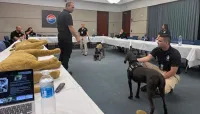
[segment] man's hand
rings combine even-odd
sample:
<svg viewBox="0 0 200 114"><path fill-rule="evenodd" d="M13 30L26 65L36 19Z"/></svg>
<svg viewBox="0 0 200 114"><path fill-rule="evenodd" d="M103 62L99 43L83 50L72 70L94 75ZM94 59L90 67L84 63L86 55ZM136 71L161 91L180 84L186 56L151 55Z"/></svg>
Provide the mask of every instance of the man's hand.
<svg viewBox="0 0 200 114"><path fill-rule="evenodd" d="M19 38L21 37L16 37L15 35L14 39L17 40L21 39Z"/></svg>
<svg viewBox="0 0 200 114"><path fill-rule="evenodd" d="M73 36L76 38L77 43L80 43L80 35L77 35L73 26L71 25L68 26L68 27Z"/></svg>
<svg viewBox="0 0 200 114"><path fill-rule="evenodd" d="M88 35L88 41L91 42L90 38L89 37Z"/></svg>
<svg viewBox="0 0 200 114"><path fill-rule="evenodd" d="M77 36L76 39L77 43L80 43L80 36Z"/></svg>

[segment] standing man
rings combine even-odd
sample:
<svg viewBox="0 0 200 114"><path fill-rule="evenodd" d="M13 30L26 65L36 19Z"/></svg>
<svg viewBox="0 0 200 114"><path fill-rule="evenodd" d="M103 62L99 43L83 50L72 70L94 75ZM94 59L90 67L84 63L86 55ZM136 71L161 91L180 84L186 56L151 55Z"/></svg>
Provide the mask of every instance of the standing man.
<svg viewBox="0 0 200 114"><path fill-rule="evenodd" d="M167 24L163 24L160 32L159 32L157 37L156 40L158 40L160 34L166 34L170 36L171 36L171 34Z"/></svg>
<svg viewBox="0 0 200 114"><path fill-rule="evenodd" d="M89 37L87 28L85 28L85 24L81 24L81 28L78 30L80 37L80 48L82 52L83 55L87 56L88 49L87 46L87 37L88 35ZM83 49L83 44L84 46L84 52Z"/></svg>
<svg viewBox="0 0 200 114"><path fill-rule="evenodd" d="M58 38L58 44L61 50L61 55L60 53L59 61L61 61L63 66L64 66L65 69L68 70L68 64L72 51L72 47L73 43L72 40L72 34L75 37L78 43L80 42L80 38L79 37L75 32L75 30L73 26L73 22L72 17L70 13L72 13L74 9L74 3L72 2L67 2L66 5L65 9L60 13L57 19Z"/></svg>
<svg viewBox="0 0 200 114"><path fill-rule="evenodd" d="M144 62L144 65L142 66L147 67L156 70L161 73L162 73L164 77L166 82L165 89L165 93L167 94L171 92L172 92L175 87L176 83L177 85L180 80L180 77L177 75L179 66L180 66L181 62L181 56L179 52L179 51L174 48L170 46L170 38L169 34L160 34L158 38L158 47L157 47L154 49L152 51L148 56L141 58L137 59L138 62ZM157 58L159 66L159 67L156 66L148 62L153 58ZM140 90L145 91L147 91L146 86L145 86Z"/></svg>

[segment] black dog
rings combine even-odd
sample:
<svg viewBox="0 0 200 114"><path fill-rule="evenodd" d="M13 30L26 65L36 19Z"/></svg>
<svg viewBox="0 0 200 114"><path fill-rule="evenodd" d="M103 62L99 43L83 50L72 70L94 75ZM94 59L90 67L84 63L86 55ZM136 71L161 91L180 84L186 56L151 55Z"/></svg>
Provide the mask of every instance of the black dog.
<svg viewBox="0 0 200 114"><path fill-rule="evenodd" d="M165 100L165 80L162 74L161 74L155 70L147 68L142 67L138 62L137 59L136 55L132 52L132 46L127 54L125 58L124 63L129 62L129 66L127 70L128 81L130 92L130 96L127 98L131 99L133 98L132 85L132 80L136 82L138 85L136 94L135 98L141 98L139 97L140 87L141 83L146 83L147 85L147 89L148 99L150 103L151 109L150 114L153 114L155 109L154 104L152 98L154 95L158 87L161 98L162 97L164 112L164 114L168 114L166 105Z"/></svg>
<svg viewBox="0 0 200 114"><path fill-rule="evenodd" d="M101 61L101 51L99 49L95 48L94 61L98 60Z"/></svg>

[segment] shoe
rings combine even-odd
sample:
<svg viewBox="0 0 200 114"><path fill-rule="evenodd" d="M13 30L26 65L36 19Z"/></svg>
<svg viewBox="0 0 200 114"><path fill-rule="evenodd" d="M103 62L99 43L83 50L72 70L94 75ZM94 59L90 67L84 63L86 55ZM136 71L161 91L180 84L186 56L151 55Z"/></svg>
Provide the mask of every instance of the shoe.
<svg viewBox="0 0 200 114"><path fill-rule="evenodd" d="M157 88L155 92L152 97L153 98L160 98L161 97L160 94L159 90Z"/></svg>
<svg viewBox="0 0 200 114"><path fill-rule="evenodd" d="M147 92L147 85L146 85L142 87L141 88L142 93L143 92Z"/></svg>
<svg viewBox="0 0 200 114"><path fill-rule="evenodd" d="M155 91L155 93L153 97L154 98L160 98L160 96L161 98L160 93L158 89ZM168 93L171 94L173 93L173 89L170 89L172 90Z"/></svg>
<svg viewBox="0 0 200 114"><path fill-rule="evenodd" d="M170 89L172 90L168 93L171 94L173 93L173 89Z"/></svg>
<svg viewBox="0 0 200 114"><path fill-rule="evenodd" d="M158 89L156 89L155 93L156 95L160 95L160 93Z"/></svg>
<svg viewBox="0 0 200 114"><path fill-rule="evenodd" d="M72 73L73 72L69 71L69 74L72 75Z"/></svg>
<svg viewBox="0 0 200 114"><path fill-rule="evenodd" d="M154 94L152 98L160 98L161 96L157 94Z"/></svg>

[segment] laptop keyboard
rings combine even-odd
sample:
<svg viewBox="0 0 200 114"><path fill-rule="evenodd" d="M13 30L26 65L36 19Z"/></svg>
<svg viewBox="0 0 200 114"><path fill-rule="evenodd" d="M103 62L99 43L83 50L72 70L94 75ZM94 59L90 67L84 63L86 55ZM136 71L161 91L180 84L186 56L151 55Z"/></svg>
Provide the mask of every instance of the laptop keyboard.
<svg viewBox="0 0 200 114"><path fill-rule="evenodd" d="M32 114L32 103L27 103L25 104L17 105L9 107L3 108L0 109L0 114Z"/></svg>

